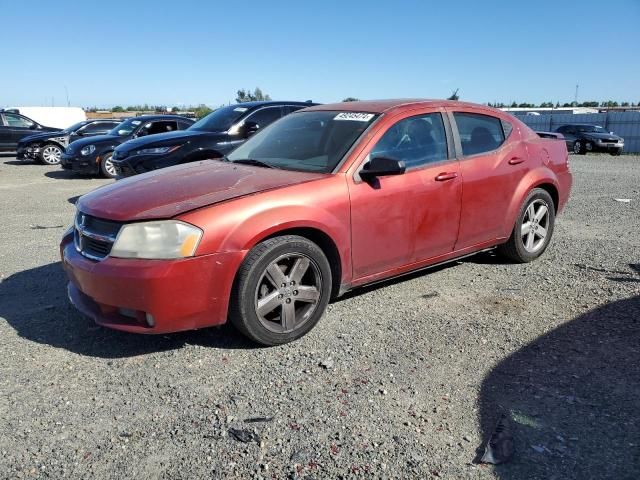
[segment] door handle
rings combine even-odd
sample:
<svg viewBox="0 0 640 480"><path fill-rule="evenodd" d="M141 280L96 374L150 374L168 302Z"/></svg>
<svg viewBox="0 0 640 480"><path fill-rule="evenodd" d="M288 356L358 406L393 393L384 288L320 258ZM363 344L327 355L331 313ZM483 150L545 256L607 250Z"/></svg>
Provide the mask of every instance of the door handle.
<svg viewBox="0 0 640 480"><path fill-rule="evenodd" d="M513 157L507 162L511 165L516 165L524 162L525 160L524 158L520 157Z"/></svg>
<svg viewBox="0 0 640 480"><path fill-rule="evenodd" d="M436 181L445 181L454 179L459 175L455 172L445 172L438 174L435 178Z"/></svg>

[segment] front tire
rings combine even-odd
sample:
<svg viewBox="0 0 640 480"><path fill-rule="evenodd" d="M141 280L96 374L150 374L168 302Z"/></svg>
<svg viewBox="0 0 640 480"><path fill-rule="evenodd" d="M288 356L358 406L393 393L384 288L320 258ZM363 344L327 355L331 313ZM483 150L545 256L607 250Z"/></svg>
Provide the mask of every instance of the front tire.
<svg viewBox="0 0 640 480"><path fill-rule="evenodd" d="M118 174L114 164L111 160L112 156L112 152L108 152L101 158L100 165L100 171L103 177L108 178L117 178Z"/></svg>
<svg viewBox="0 0 640 480"><path fill-rule="evenodd" d="M517 263L529 263L543 254L549 244L553 233L555 221L555 208L553 200L547 191L537 188L529 193L522 205L513 230L509 239L506 243L498 247L498 252Z"/></svg>
<svg viewBox="0 0 640 480"><path fill-rule="evenodd" d="M249 253L241 265L234 284L230 305L230 320L238 330L257 343L269 346L284 344L300 338L307 333L318 323L326 308L331 294L332 278L330 266L324 253L317 245L306 238L294 235L287 235L266 240L255 246Z"/></svg>
<svg viewBox="0 0 640 480"><path fill-rule="evenodd" d="M39 158L41 162L47 165L57 165L61 162L62 149L57 145L50 143L44 145L41 150L39 154Z"/></svg>

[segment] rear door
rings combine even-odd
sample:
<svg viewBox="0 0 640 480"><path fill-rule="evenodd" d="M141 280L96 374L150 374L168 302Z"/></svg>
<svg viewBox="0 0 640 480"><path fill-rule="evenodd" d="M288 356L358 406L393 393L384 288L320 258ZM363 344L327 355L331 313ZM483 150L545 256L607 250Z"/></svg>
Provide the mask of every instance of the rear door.
<svg viewBox="0 0 640 480"><path fill-rule="evenodd" d="M28 118L18 114L5 112L3 113L5 124L8 128L8 135L9 147L14 148L16 147L19 140L26 136L34 133L34 129L38 125Z"/></svg>
<svg viewBox="0 0 640 480"><path fill-rule="evenodd" d="M6 150L10 148L12 144L11 140L12 136L10 127L7 126L4 120L4 114L0 113L0 150Z"/></svg>
<svg viewBox="0 0 640 480"><path fill-rule="evenodd" d="M463 182L462 205L460 220L460 229L455 249L458 250L491 241L503 235L504 221L515 190L520 180L529 169L526 146L520 139L520 132L507 121L475 109L449 109L453 129L456 133L456 145Z"/></svg>

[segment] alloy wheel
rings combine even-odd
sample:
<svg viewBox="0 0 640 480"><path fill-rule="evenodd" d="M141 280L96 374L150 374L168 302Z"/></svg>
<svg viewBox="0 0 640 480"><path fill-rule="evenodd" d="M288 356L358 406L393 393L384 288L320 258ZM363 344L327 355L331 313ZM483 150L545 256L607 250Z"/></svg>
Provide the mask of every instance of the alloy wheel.
<svg viewBox="0 0 640 480"><path fill-rule="evenodd" d="M535 253L544 247L548 233L549 221L549 208L546 202L538 198L529 204L525 212L521 227L521 237L525 250L530 253Z"/></svg>
<svg viewBox="0 0 640 480"><path fill-rule="evenodd" d="M278 333L289 333L301 327L311 318L317 307L321 296L323 285L320 270L315 261L305 255L297 253L289 253L281 256L269 264L262 274L257 285L255 295L255 312L261 324L270 331Z"/></svg>
<svg viewBox="0 0 640 480"><path fill-rule="evenodd" d="M53 165L60 163L61 155L61 149L55 146L51 145L46 145L42 151L42 157L45 163Z"/></svg>
<svg viewBox="0 0 640 480"><path fill-rule="evenodd" d="M578 141L576 141L573 146L573 152L577 154L581 153L581 148L582 150L581 143Z"/></svg>
<svg viewBox="0 0 640 480"><path fill-rule="evenodd" d="M114 177L118 174L116 168L111 159L111 156L108 156L104 161L104 171L112 177Z"/></svg>

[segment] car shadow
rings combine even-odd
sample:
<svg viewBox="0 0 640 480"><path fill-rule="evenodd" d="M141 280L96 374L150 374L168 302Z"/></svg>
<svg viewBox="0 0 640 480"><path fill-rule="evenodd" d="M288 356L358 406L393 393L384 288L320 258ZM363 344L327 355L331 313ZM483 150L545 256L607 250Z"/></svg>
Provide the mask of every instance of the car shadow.
<svg viewBox="0 0 640 480"><path fill-rule="evenodd" d="M59 170L49 171L44 173L44 175L49 178L56 179L75 180L82 179L86 179L88 180L96 178L95 176L87 175L83 175L66 170Z"/></svg>
<svg viewBox="0 0 640 480"><path fill-rule="evenodd" d="M640 478L640 295L593 309L530 343L499 363L483 380L479 401L479 420L484 440L488 439L500 415L504 413L510 421L515 447L512 461L495 467L496 476L505 480L556 478L561 479L608 478L625 479Z"/></svg>
<svg viewBox="0 0 640 480"><path fill-rule="evenodd" d="M0 281L0 315L22 337L31 341L65 349L80 355L104 358L121 358L177 349L190 345L227 349L238 349L261 348L241 335L230 325L167 335L144 335L121 332L97 326L92 320L77 312L67 299L66 292L67 279L60 262L57 262L16 273Z"/></svg>

